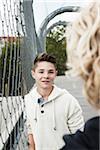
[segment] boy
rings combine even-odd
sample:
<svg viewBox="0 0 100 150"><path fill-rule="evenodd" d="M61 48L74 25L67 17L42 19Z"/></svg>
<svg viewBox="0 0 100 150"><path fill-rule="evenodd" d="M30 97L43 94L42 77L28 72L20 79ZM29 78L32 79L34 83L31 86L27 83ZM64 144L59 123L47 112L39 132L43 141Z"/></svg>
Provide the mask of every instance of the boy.
<svg viewBox="0 0 100 150"><path fill-rule="evenodd" d="M64 144L62 137L66 131L68 134L74 133L78 129L82 129L84 124L82 113L82 111L79 104L75 98L64 89L61 89L54 85L54 80L57 74L56 66L56 62L55 58L51 55L46 53L41 53L43 54L40 54L35 58L34 63L32 70L32 75L36 82L36 87L33 87L31 91L25 97L26 104L27 120L28 129L29 145L29 149L32 150L57 150L61 148Z"/></svg>

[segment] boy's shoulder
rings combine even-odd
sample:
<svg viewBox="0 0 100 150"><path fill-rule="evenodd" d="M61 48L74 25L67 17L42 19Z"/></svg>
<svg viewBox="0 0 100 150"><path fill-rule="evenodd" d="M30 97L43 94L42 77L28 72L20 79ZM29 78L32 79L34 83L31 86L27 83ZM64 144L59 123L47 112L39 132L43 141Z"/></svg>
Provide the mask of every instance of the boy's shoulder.
<svg viewBox="0 0 100 150"><path fill-rule="evenodd" d="M34 100L34 103L37 97L36 92L36 88L33 87L25 96L25 102L28 103L33 102Z"/></svg>
<svg viewBox="0 0 100 150"><path fill-rule="evenodd" d="M62 97L66 99L64 100L68 99L66 100L71 102L72 101L77 101L75 97L68 91L66 89L60 88L55 85L54 88L55 86L55 93L59 96L57 97Z"/></svg>
<svg viewBox="0 0 100 150"><path fill-rule="evenodd" d="M30 91L24 96L27 97L34 94L36 90L36 87L32 87L32 89L30 89Z"/></svg>

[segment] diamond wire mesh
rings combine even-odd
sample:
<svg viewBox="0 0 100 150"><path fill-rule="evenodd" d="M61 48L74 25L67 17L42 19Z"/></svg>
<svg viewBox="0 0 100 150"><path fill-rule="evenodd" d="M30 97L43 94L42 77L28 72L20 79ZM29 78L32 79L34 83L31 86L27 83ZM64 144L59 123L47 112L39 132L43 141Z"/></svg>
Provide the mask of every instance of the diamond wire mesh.
<svg viewBox="0 0 100 150"><path fill-rule="evenodd" d="M24 111L25 110L24 103L23 93L24 89L23 77L22 73L21 54L21 45L23 42L23 38L25 34L24 16L23 7L23 0L1 0L0 3L0 55L0 150L10 150L14 149L23 150L27 150L27 139L25 122Z"/></svg>

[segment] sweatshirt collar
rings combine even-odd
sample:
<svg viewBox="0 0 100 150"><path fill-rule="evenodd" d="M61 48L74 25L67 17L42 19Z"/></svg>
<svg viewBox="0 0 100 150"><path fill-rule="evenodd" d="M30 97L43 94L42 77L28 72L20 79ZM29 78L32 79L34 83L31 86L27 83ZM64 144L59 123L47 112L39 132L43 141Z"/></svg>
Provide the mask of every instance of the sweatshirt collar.
<svg viewBox="0 0 100 150"><path fill-rule="evenodd" d="M51 93L48 97L48 100L43 103L47 103L51 101L52 101L61 95L66 92L66 91L59 88L55 85L53 85L54 87ZM37 87L33 87L30 92L31 95L34 99L35 97L36 102L38 101L36 100L43 98L41 96L37 91ZM33 93L33 91L34 91L34 92Z"/></svg>

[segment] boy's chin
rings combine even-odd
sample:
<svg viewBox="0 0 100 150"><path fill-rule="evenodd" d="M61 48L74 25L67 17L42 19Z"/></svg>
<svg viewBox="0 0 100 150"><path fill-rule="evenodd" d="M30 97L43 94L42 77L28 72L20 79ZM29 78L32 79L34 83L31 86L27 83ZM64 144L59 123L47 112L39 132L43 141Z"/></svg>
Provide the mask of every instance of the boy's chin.
<svg viewBox="0 0 100 150"><path fill-rule="evenodd" d="M48 89L52 87L52 85L45 85L41 86L43 89Z"/></svg>

